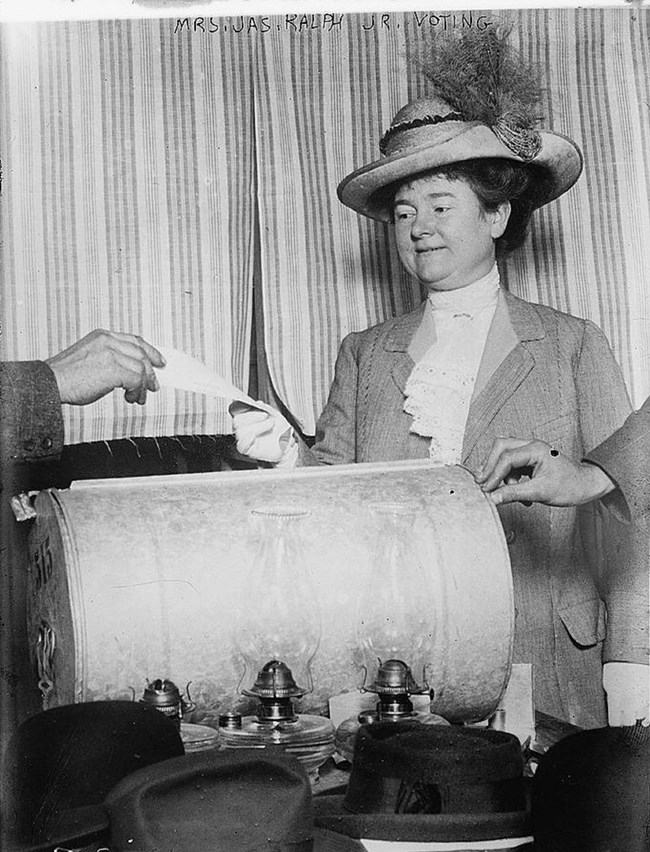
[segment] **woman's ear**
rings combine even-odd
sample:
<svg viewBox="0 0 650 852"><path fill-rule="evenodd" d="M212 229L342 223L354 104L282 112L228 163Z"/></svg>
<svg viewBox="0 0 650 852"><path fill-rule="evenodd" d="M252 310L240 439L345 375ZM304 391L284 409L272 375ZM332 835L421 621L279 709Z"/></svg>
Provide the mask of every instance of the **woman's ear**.
<svg viewBox="0 0 650 852"><path fill-rule="evenodd" d="M491 212L490 215L492 220L491 231L492 238L496 240L502 236L506 229L511 212L511 205L509 201L506 201L499 205L497 209Z"/></svg>

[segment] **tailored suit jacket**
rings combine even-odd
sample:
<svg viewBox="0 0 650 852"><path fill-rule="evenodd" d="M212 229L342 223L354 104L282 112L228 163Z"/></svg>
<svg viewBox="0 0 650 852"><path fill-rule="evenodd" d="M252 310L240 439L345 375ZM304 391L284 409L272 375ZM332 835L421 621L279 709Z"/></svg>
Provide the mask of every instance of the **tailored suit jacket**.
<svg viewBox="0 0 650 852"><path fill-rule="evenodd" d="M514 504L498 507L510 550L515 597L515 662L532 662L535 707L558 718L589 728L607 724L601 678L603 642L606 634L606 617L622 625L614 634L624 643L625 626L640 616L628 609L626 595L613 593L623 582L603 559L596 535L602 525L589 506L586 510ZM543 439L574 458L582 458L622 425L631 408L624 381L604 334L593 323L520 299L502 289L487 340L465 430L461 462L471 470L477 470L485 460L496 436ZM417 310L364 331L348 335L341 344L328 402L317 424L316 443L310 452L301 447L300 464L330 464L428 458L429 439L410 432L412 418L403 411L405 388L416 358L423 354L421 340L427 319L426 303ZM644 662L640 648L606 649L604 658ZM610 593L618 608L606 612L605 604Z"/></svg>
<svg viewBox="0 0 650 852"><path fill-rule="evenodd" d="M30 489L31 463L57 458L63 448L64 432L60 398L54 374L45 363L37 361L0 363L0 754L14 729L27 716L41 709L36 674L32 671L29 659L26 617L27 539L28 524L17 524L10 505L11 496Z"/></svg>
<svg viewBox="0 0 650 852"><path fill-rule="evenodd" d="M601 466L617 484L618 488L603 500L629 522L629 545L621 553L621 579L609 591L608 606L615 611L627 610L640 613L640 617L627 620L614 620L610 622L608 633L612 659L625 660L631 649L634 658L647 663L650 656L648 623L650 619L650 397L637 412L630 415L622 427L587 456L588 460Z"/></svg>
<svg viewBox="0 0 650 852"><path fill-rule="evenodd" d="M587 459L601 466L616 483L626 502L625 508L631 520L649 529L650 525L650 396L638 411L629 416L622 427L587 456Z"/></svg>

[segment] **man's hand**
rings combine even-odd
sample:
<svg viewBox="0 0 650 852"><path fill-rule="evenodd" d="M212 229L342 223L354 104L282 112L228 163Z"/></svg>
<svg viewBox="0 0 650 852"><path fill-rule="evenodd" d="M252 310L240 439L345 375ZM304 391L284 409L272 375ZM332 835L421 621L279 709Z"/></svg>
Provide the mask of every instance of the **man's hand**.
<svg viewBox="0 0 650 852"><path fill-rule="evenodd" d="M164 359L157 350L138 336L107 331L99 329L90 333L67 349L46 361L54 373L62 403L85 405L96 401L117 388L124 388L126 402L145 404L147 391L157 391L159 387L154 368L164 367Z"/></svg>
<svg viewBox="0 0 650 852"><path fill-rule="evenodd" d="M600 467L587 463L577 463L542 441L536 440L529 441L513 438L497 438L494 443L487 460L476 476L476 481L484 491L490 493L495 505L517 501L542 503L553 506L569 506L580 505L602 497L614 489L616 485Z"/></svg>
<svg viewBox="0 0 650 852"><path fill-rule="evenodd" d="M607 697L608 722L609 726L628 726L636 724L641 719L644 726L650 725L650 669L648 665L623 662L608 662L603 665L603 684Z"/></svg>

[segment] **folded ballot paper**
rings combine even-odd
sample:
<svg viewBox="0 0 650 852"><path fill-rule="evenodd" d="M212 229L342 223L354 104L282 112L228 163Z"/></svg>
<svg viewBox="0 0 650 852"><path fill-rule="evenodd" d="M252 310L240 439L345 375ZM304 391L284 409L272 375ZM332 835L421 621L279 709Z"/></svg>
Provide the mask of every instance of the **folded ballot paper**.
<svg viewBox="0 0 650 852"><path fill-rule="evenodd" d="M266 435L259 438L255 445L260 448L255 457L261 460L273 460L279 438L287 429L287 424L274 408L260 401L254 400L241 390L197 359L173 348L155 346L167 362L165 367L156 369L156 376L161 387L188 391L209 396L216 396L229 402L239 401L253 408L270 414L273 418L273 429ZM269 445L267 453L261 443Z"/></svg>

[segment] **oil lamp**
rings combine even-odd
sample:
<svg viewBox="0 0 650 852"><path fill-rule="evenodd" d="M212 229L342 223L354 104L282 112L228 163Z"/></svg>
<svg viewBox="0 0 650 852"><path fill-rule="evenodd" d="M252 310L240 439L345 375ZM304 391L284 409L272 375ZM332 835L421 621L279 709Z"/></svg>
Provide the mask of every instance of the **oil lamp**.
<svg viewBox="0 0 650 852"><path fill-rule="evenodd" d="M358 635L364 658L364 681L361 690L379 695L378 713L389 718L409 716L414 711L408 695L431 693L427 672L433 650L433 629L436 616L436 603L430 574L432 559L425 571L415 539L418 508L410 504L390 502L373 504L370 508L375 518L376 533L369 576L359 601L357 613Z"/></svg>
<svg viewBox="0 0 650 852"><path fill-rule="evenodd" d="M221 739L226 747L262 747L268 745L279 745L302 761L314 783L318 778L318 768L334 751L334 730L330 720L322 716L297 714L293 703L313 690L311 663L319 646L321 633L320 611L304 553L302 529L310 512L292 507L273 507L253 510L251 520L257 529L258 543L246 586L246 598L240 614L236 644L246 666L238 688L240 694L257 699L256 714L248 716L228 712L220 717ZM252 681L252 685L242 688L242 684Z"/></svg>
<svg viewBox="0 0 650 852"><path fill-rule="evenodd" d="M147 682L142 696L138 701L158 710L170 720L180 732L181 722L184 715L192 712L196 707L189 694L189 682L186 688L188 700L181 694L179 688L170 680L166 678L157 678Z"/></svg>
<svg viewBox="0 0 650 852"><path fill-rule="evenodd" d="M359 717L346 720L338 727L336 738L337 750L346 758L352 754L354 737L360 724L376 721L419 721L429 724L447 724L442 717L414 708L411 695L434 695L428 672L434 648L437 609L431 573L437 554L428 550L426 570L417 543L417 506L396 501L370 505L376 523L369 576L360 596L357 611L357 632L359 645L362 651L364 676L360 691L377 694L378 700L375 711L360 713Z"/></svg>
<svg viewBox="0 0 650 852"><path fill-rule="evenodd" d="M184 717L196 710L196 704L192 701L189 691L189 682L186 687L187 701L173 681L166 678L156 678L148 682L139 702L155 709L163 714L176 728L179 732L184 746L185 753L208 750L218 748L218 732L211 727L184 722Z"/></svg>

